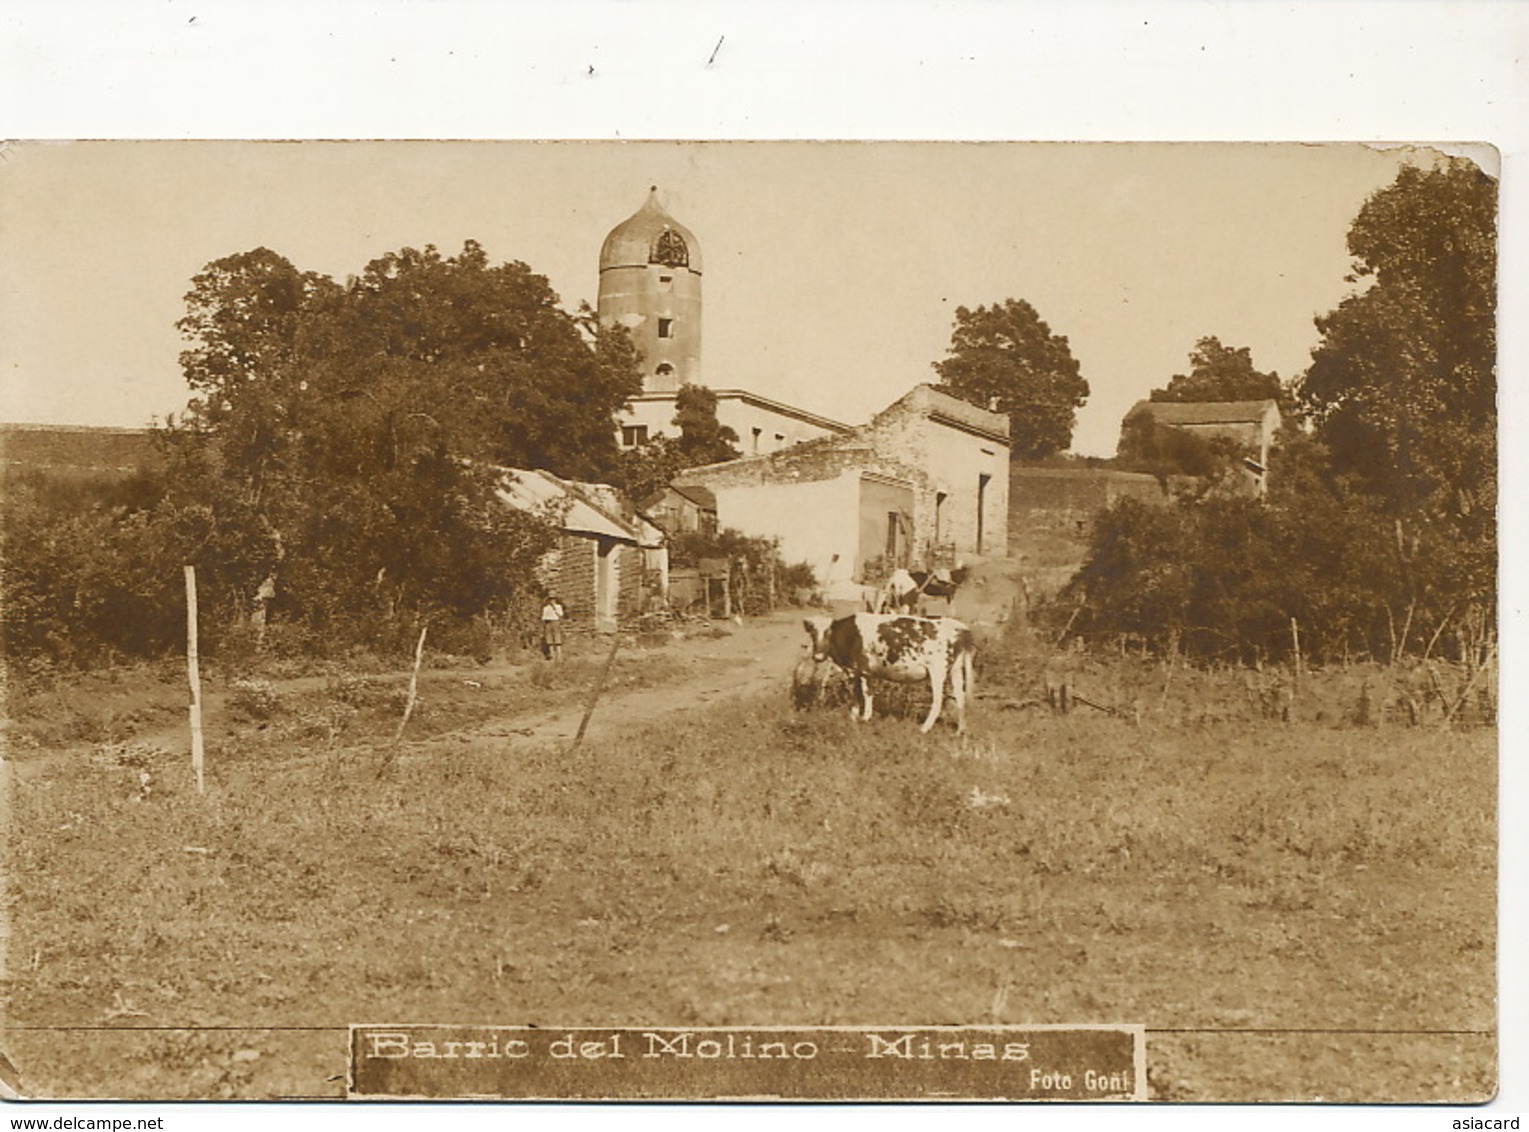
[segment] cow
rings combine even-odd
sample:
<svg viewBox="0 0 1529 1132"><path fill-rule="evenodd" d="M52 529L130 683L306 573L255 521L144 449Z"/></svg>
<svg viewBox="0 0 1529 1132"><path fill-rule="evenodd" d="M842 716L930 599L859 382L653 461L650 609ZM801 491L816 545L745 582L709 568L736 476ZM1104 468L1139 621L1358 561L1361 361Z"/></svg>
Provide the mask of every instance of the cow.
<svg viewBox="0 0 1529 1132"><path fill-rule="evenodd" d="M896 612L911 613L920 612L924 597L942 597L946 599L948 609L950 600L968 576L968 568L960 567L954 570L914 571L899 569L893 572L881 589L877 612Z"/></svg>
<svg viewBox="0 0 1529 1132"><path fill-rule="evenodd" d="M953 618L926 618L892 614L857 613L832 620L825 617L808 618L803 622L812 642L812 657L815 664L828 659L851 676L856 694L851 716L863 722L872 718L873 699L867 679L874 678L910 683L928 680L932 697L930 711L920 728L925 734L932 729L942 710L948 680L950 694L955 703L958 733L965 733L965 705L972 688L974 641L969 627Z"/></svg>
<svg viewBox="0 0 1529 1132"><path fill-rule="evenodd" d="M908 570L899 568L892 573L880 589L875 612L882 613L915 613L920 591L917 582Z"/></svg>

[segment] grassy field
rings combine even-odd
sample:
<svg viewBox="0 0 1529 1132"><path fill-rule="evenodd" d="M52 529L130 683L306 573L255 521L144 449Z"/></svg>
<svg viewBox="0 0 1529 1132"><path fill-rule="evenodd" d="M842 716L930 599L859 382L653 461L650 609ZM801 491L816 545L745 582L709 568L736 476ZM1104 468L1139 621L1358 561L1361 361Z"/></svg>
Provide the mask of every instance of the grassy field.
<svg viewBox="0 0 1529 1132"><path fill-rule="evenodd" d="M333 676L287 691L254 683L222 690L239 703L205 798L192 791L183 756L132 738L164 723L160 711L64 726L46 697L28 700L6 863L12 883L8 1050L34 1096L180 1097L338 1096L343 1087L346 1023L385 1020L620 1026L1137 1022L1147 1025L1150 1095L1167 1100L1477 1101L1495 1089L1495 731L1486 727L1355 725L1356 675L1313 675L1285 720L1245 673L1198 674L1119 657L1068 661L1076 691L1115 709L1054 714L1035 704L1056 661L1012 642L989 655L966 739L942 726L922 737L906 711L857 727L840 710L791 711L783 669L778 691L633 726L577 750L504 736L506 717L583 695L596 661L502 675L490 699L471 670L439 677L396 765L378 777L380 751L396 724L397 686ZM641 687L686 678L658 649L618 671ZM164 675L138 673L124 682L182 700Z"/></svg>

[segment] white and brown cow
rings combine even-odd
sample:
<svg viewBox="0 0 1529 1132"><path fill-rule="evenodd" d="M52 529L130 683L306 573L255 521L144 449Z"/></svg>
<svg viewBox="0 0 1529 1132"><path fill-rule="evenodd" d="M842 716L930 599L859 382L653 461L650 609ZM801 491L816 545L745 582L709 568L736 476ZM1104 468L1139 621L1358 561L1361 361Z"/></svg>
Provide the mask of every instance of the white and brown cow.
<svg viewBox="0 0 1529 1132"><path fill-rule="evenodd" d="M966 567L960 567L953 570L916 571L904 569L895 570L880 589L876 612L921 613L927 597L944 597L948 610L951 599L969 575Z"/></svg>
<svg viewBox="0 0 1529 1132"><path fill-rule="evenodd" d="M833 620L825 617L808 618L803 624L812 640L813 661L830 660L853 678L857 703L851 714L863 721L871 719L873 704L868 678L876 678L908 683L928 680L932 697L931 709L920 730L927 733L941 714L947 682L956 707L958 732L965 732L965 704L972 687L974 644L970 628L953 618L928 618L889 614L858 613Z"/></svg>

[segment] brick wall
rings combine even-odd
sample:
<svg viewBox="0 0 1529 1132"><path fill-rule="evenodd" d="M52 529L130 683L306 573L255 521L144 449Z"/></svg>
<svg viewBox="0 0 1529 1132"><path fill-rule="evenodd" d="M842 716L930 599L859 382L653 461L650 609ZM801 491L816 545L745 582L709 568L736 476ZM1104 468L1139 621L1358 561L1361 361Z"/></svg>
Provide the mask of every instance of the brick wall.
<svg viewBox="0 0 1529 1132"><path fill-rule="evenodd" d="M571 627L590 628L595 624L595 594L596 540L563 533L559 537L557 547L545 560L539 572L544 585L559 596L565 608L565 614Z"/></svg>
<svg viewBox="0 0 1529 1132"><path fill-rule="evenodd" d="M618 616L623 619L639 615L643 610L643 588L644 556L642 550L636 546L622 545L615 550L617 556L616 569L618 592Z"/></svg>

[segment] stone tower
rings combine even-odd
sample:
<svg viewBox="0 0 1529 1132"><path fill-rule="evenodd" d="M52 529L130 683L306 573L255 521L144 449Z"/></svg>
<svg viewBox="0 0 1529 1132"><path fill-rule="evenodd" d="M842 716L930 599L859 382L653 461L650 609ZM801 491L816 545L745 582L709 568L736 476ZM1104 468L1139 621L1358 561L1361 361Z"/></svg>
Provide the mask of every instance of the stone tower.
<svg viewBox="0 0 1529 1132"><path fill-rule="evenodd" d="M672 393L685 383L700 384L701 302L701 258L694 234L674 220L659 204L657 186L653 186L643 207L608 233L601 250L597 307L600 323L625 325L642 355L643 393Z"/></svg>

